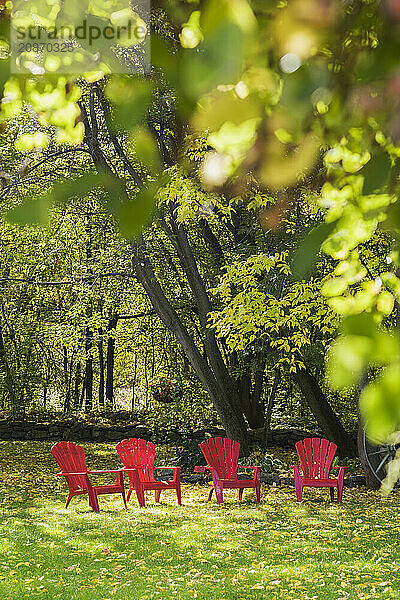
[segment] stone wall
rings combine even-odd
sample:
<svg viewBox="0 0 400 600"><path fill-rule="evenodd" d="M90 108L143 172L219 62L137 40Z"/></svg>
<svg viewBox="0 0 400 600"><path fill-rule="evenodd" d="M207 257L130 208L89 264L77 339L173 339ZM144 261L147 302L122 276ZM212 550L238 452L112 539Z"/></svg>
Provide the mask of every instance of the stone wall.
<svg viewBox="0 0 400 600"><path fill-rule="evenodd" d="M189 438L200 441L204 440L206 432L212 436L225 435L224 429L210 428L194 431L189 433L178 429L152 429L140 424L114 424L109 425L89 424L74 418L47 422L27 419L16 420L9 418L0 420L0 440L43 440L60 441L58 440L89 442L117 442L125 438L138 437L153 441L158 444L166 444L179 445ZM308 432L296 429L276 429L271 432L268 441L269 446L289 447L293 448L294 444L308 435L313 435ZM258 430L252 432L253 441L262 441L262 432Z"/></svg>

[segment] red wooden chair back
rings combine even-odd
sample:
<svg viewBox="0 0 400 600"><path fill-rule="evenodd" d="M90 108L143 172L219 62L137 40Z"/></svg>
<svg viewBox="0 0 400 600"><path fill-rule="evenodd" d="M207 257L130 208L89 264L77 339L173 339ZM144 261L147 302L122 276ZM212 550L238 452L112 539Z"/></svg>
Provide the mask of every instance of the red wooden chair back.
<svg viewBox="0 0 400 600"><path fill-rule="evenodd" d="M125 468L132 468L137 469L140 481L143 482L154 482L155 444L139 438L132 438L123 440L117 444L116 449L119 456Z"/></svg>
<svg viewBox="0 0 400 600"><path fill-rule="evenodd" d="M328 479L334 457L338 446L326 439L316 438L307 438L300 441L295 444L304 478L315 479Z"/></svg>
<svg viewBox="0 0 400 600"><path fill-rule="evenodd" d="M217 438L210 438L202 442L200 446L209 467L211 467L215 469L220 479L229 480L237 480L237 474L240 445L239 443L228 438L215 437Z"/></svg>
<svg viewBox="0 0 400 600"><path fill-rule="evenodd" d="M77 445L72 442L58 442L51 448L51 452L63 473L87 472L87 468L85 454L84 450L81 446ZM86 479L84 476L76 475L71 475L66 477L70 492L87 489Z"/></svg>

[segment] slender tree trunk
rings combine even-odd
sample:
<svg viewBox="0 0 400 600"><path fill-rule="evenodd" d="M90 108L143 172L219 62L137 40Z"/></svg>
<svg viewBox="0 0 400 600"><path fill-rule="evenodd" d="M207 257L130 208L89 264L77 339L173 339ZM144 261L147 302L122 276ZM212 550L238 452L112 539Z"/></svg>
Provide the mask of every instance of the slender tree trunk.
<svg viewBox="0 0 400 600"><path fill-rule="evenodd" d="M15 391L11 369L7 359L7 357L3 335L1 324L0 325L0 367L4 374L4 380L8 398L8 400L12 408L13 408L16 402Z"/></svg>
<svg viewBox="0 0 400 600"><path fill-rule="evenodd" d="M103 408L105 401L105 369L104 360L103 337L103 329L99 327L99 339L98 343L99 363L99 388L98 399L99 407Z"/></svg>
<svg viewBox="0 0 400 600"><path fill-rule="evenodd" d="M148 354L148 349L146 346L146 349L144 359L144 371L145 387L146 391L145 392L145 405L146 409L148 408L149 396L149 390L148 369L148 360L147 362Z"/></svg>
<svg viewBox="0 0 400 600"><path fill-rule="evenodd" d="M116 327L118 322L117 315L110 318L107 329L110 335L109 335L107 343L106 370L106 398L107 404L113 405L114 391L114 366L115 344L115 340L114 336Z"/></svg>
<svg viewBox="0 0 400 600"><path fill-rule="evenodd" d="M330 440L337 444L338 448L338 452L341 456L356 457L356 451L355 444L346 431L337 415L335 414L321 389L315 377L306 369L300 369L295 376L301 390L306 400L324 435Z"/></svg>
<svg viewBox="0 0 400 600"><path fill-rule="evenodd" d="M92 410L93 406L93 360L91 352L93 344L93 331L88 327L86 328L85 347L86 356L85 377L85 410L88 411Z"/></svg>
<svg viewBox="0 0 400 600"><path fill-rule="evenodd" d="M81 381L81 364L79 360L78 360L76 364L75 374L74 391L74 403L76 407L78 407L80 402L79 392Z"/></svg>
<svg viewBox="0 0 400 600"><path fill-rule="evenodd" d="M71 391L70 388L70 380L68 372L68 352L66 347L64 345L63 350L63 366L64 370L65 386L66 390L65 391L64 408L64 412L69 412L70 410Z"/></svg>
<svg viewBox="0 0 400 600"><path fill-rule="evenodd" d="M80 409L83 409L84 407L85 396L86 384L86 378L84 377L82 381L82 388L80 396L79 405Z"/></svg>
<svg viewBox="0 0 400 600"><path fill-rule="evenodd" d="M133 411L135 406L135 391L137 376L137 355L135 352L134 367L134 375L132 385L132 394L131 407L131 411Z"/></svg>

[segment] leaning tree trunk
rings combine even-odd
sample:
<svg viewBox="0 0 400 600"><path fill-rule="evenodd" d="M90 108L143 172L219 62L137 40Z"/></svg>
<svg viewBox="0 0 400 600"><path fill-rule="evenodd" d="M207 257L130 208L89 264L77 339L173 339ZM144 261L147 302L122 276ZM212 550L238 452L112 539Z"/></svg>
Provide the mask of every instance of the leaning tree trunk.
<svg viewBox="0 0 400 600"><path fill-rule="evenodd" d="M224 386L225 378L218 378L212 370L208 361L200 353L197 347L164 293L155 275L150 262L146 256L143 244L134 245L133 260L134 268L139 281L143 286L150 300L157 315L164 324L174 335L182 347L189 361L208 393L214 405L228 436L240 443L246 452L248 444L247 430L242 412L238 406L233 404L230 385ZM215 355L208 359L211 363Z"/></svg>
<svg viewBox="0 0 400 600"><path fill-rule="evenodd" d="M143 250L144 244L134 244L134 253L133 262L138 279L145 289L158 317L173 334L181 345L188 359L208 393L220 417L228 436L238 441L244 450L247 450L247 428L240 406L236 386L223 360L213 331L207 326L208 300L204 285L199 274L183 229L175 223L174 235L180 261L187 275L189 285L199 309L199 317L204 326L204 343L207 356L202 357L196 345L164 293ZM96 92L101 104L105 106L105 99L98 84L94 84L90 91L88 112L83 101L78 102L85 129L84 142L87 146L98 172L105 173L120 189L122 194L126 197L126 191L119 178L109 166L100 145L98 134L98 124L96 116L94 91ZM111 136L111 142L129 172L139 187L143 187L143 182L129 161L115 136ZM107 363L107 378L109 378L109 367ZM107 399L110 391L106 389Z"/></svg>
<svg viewBox="0 0 400 600"><path fill-rule="evenodd" d="M296 373L295 377L303 395L307 402L324 435L330 440L337 444L338 448L338 452L341 456L356 457L356 448L354 442L344 428L339 418L332 409L318 383L315 377L306 369L301 369Z"/></svg>

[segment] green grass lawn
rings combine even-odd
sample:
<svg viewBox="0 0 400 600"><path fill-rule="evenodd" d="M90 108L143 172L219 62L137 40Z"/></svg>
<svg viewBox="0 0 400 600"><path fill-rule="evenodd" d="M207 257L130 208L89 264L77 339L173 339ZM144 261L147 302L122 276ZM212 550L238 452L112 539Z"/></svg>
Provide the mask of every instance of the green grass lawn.
<svg viewBox="0 0 400 600"><path fill-rule="evenodd" d="M313 491L307 490L302 504L296 504L294 489L263 487L261 504L256 506L253 492L245 492L243 503L237 502L237 492L227 492L225 504L206 503L207 486L183 486L183 506L178 508L173 491L163 493L160 504L156 505L152 494L145 508L140 510L134 498L126 512L120 496L100 496L101 513L95 514L88 508L87 497L73 498L69 508L65 510L66 484L55 475L57 467L49 451L51 444L35 442L0 442L1 468L0 597L6 599L50 598L103 600L115 598L121 600L211 599L216 600L294 599L349 600L400 598L400 499L397 493L383 500L378 493L345 489L343 505L328 503L329 490ZM88 468L112 468L118 464L113 444L86 444Z"/></svg>

